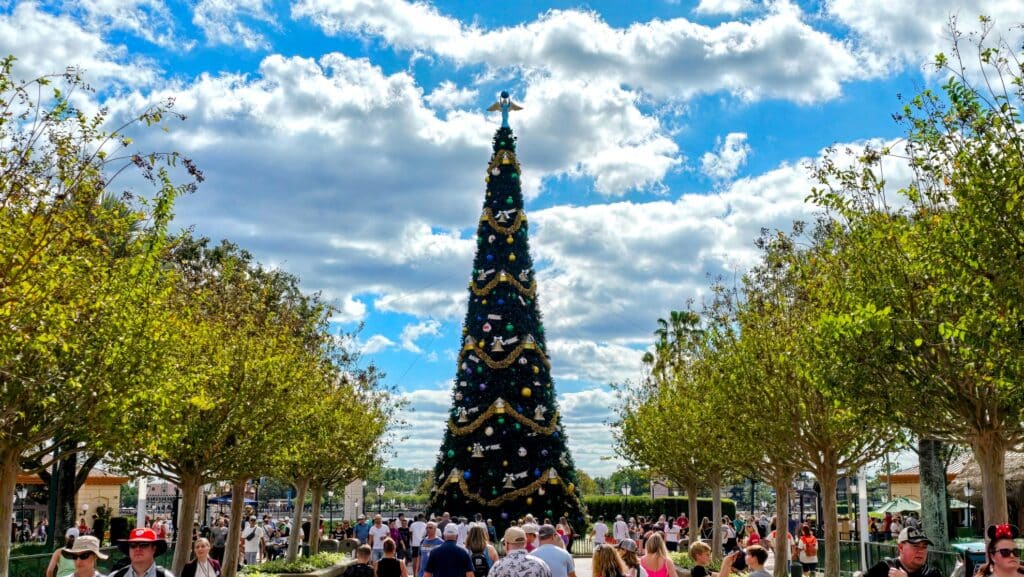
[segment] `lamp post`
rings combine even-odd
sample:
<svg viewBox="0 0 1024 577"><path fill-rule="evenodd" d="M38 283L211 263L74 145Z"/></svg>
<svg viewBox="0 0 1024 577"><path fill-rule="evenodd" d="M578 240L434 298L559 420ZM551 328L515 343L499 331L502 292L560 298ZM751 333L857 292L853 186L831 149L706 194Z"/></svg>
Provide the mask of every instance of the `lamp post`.
<svg viewBox="0 0 1024 577"><path fill-rule="evenodd" d="M366 492L368 483L366 479L362 480L362 498L363 508L361 510L357 502L356 511L356 515L362 514L366 515L365 514Z"/></svg>
<svg viewBox="0 0 1024 577"><path fill-rule="evenodd" d="M967 509L966 524L968 529L972 529L971 508L971 496L975 493L969 482L967 482L964 489L964 495L967 500Z"/></svg>
<svg viewBox="0 0 1024 577"><path fill-rule="evenodd" d="M332 499L334 494L334 490L327 490L327 499L328 503L329 513L328 534L333 533L333 503Z"/></svg>
<svg viewBox="0 0 1024 577"><path fill-rule="evenodd" d="M856 501L859 490L858 485L855 480L851 479L848 486L850 494L854 497L851 503L851 507L853 514L853 526L851 530L853 540L857 541L857 525L858 519Z"/></svg>
<svg viewBox="0 0 1024 577"><path fill-rule="evenodd" d="M631 486L627 484L623 484L620 488L622 494L624 498L623 501L623 507L622 512L625 517L626 514L626 508L627 498L631 493Z"/></svg>
<svg viewBox="0 0 1024 577"><path fill-rule="evenodd" d="M768 503L766 500L761 500L760 502L761 508L762 513L767 513L767 509Z"/></svg>
<svg viewBox="0 0 1024 577"><path fill-rule="evenodd" d="M382 514L382 508L383 496L385 491L385 487L383 482L376 487L376 493L378 497L378 515Z"/></svg>
<svg viewBox="0 0 1024 577"><path fill-rule="evenodd" d="M17 489L17 496L21 501L21 518L24 522L25 516L25 500L27 497L28 492L27 488L23 485Z"/></svg>

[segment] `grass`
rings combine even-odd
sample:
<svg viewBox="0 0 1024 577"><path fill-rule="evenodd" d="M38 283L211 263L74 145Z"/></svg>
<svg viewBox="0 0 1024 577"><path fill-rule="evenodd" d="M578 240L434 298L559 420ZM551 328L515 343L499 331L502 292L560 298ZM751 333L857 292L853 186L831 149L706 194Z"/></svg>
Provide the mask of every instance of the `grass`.
<svg viewBox="0 0 1024 577"><path fill-rule="evenodd" d="M247 566L242 571L247 575L257 575L291 573L310 573L317 570L327 568L339 564L346 564L352 560L349 556L341 553L321 553L314 556L300 558L293 562L289 562L284 559L278 559L257 565Z"/></svg>

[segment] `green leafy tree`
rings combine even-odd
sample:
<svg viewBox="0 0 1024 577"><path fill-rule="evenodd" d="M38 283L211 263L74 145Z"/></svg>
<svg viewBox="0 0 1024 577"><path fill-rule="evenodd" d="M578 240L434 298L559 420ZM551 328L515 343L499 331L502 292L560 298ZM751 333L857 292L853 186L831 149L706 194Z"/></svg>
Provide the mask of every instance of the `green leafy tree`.
<svg viewBox="0 0 1024 577"><path fill-rule="evenodd" d="M849 166L830 156L818 169L819 186L813 197L844 229L851 249L863 258L846 284L849 301L829 318L834 330L873 344L877 355L864 357L864 366L874 368L874 383L861 394L897 401L895 415L910 426L920 437L970 445L981 470L985 524L1007 522L1005 452L1024 441L1024 349L1024 308L1023 250L1024 143L1018 106L1024 93L1020 62L1013 48L991 39L991 22L982 16L980 33L973 36L980 57L976 65L967 64L960 51L965 36L954 26L952 57L940 54L934 64L947 78L940 91L925 90L910 99L895 119L906 129L905 142L898 148L868 149ZM895 195L887 193L884 167L894 161L909 164L913 174L909 184Z"/></svg>
<svg viewBox="0 0 1024 577"><path fill-rule="evenodd" d="M77 70L20 82L11 77L13 56L0 60L0 324L7 328L0 333L0 484L0 517L10 518L15 479L22 462L34 463L88 426L115 436L121 432L119 415L130 409L136 399L146 396L155 320L150 303L161 298L163 272L158 264L174 199L191 190L202 175L177 154L142 155L125 152L132 142L122 133L135 124L157 124L170 115L166 106L156 106L115 129L103 129L108 121L104 111L91 116L72 105L74 91L87 89ZM101 200L116 175L126 170L137 170L154 185L155 193L123 197L130 210L105 205ZM0 577L9 574L10 525L0 523ZM172 183L164 167L181 161L195 180L179 187ZM116 399L114 412L101 411L95 399ZM111 245L118 238L124 246Z"/></svg>

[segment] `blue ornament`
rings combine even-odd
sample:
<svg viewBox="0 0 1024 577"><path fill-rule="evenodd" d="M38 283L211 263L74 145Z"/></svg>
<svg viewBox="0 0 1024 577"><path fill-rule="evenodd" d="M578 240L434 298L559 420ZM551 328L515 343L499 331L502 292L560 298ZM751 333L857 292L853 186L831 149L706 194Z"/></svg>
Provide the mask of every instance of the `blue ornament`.
<svg viewBox="0 0 1024 577"><path fill-rule="evenodd" d="M490 262L493 261L494 258L492 254L488 254L487 256L486 254L486 260Z"/></svg>
<svg viewBox="0 0 1024 577"><path fill-rule="evenodd" d="M486 383L480 383L479 385L479 389L482 391L486 390L487 386Z"/></svg>
<svg viewBox="0 0 1024 577"><path fill-rule="evenodd" d="M472 476L471 472L467 470L463 474L464 479L469 480Z"/></svg>
<svg viewBox="0 0 1024 577"><path fill-rule="evenodd" d="M555 439L559 438L559 433L556 431L552 434Z"/></svg>
<svg viewBox="0 0 1024 577"><path fill-rule="evenodd" d="M501 306L505 304L505 302L503 298L499 298L497 302L498 305Z"/></svg>
<svg viewBox="0 0 1024 577"><path fill-rule="evenodd" d="M509 513L503 511L501 514L502 519L508 519L509 515Z"/></svg>
<svg viewBox="0 0 1024 577"><path fill-rule="evenodd" d="M540 477L541 475L541 471L539 468L535 468L534 472L534 476L536 477Z"/></svg>

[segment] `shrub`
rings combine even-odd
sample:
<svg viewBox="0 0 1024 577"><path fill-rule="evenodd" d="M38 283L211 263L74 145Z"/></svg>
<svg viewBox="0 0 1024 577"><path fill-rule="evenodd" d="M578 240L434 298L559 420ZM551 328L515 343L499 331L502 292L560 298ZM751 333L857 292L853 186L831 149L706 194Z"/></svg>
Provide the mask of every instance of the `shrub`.
<svg viewBox="0 0 1024 577"><path fill-rule="evenodd" d="M349 556L341 553L321 553L314 556L300 558L293 562L289 562L285 559L279 559L256 565L246 566L242 572L248 575L294 573L310 573L317 570L327 568L339 564L346 564L352 561Z"/></svg>

